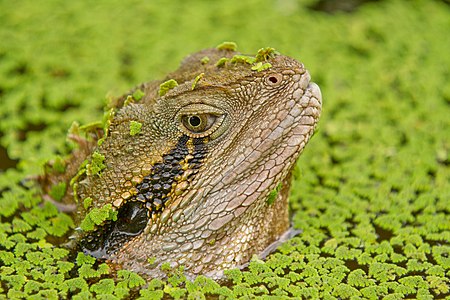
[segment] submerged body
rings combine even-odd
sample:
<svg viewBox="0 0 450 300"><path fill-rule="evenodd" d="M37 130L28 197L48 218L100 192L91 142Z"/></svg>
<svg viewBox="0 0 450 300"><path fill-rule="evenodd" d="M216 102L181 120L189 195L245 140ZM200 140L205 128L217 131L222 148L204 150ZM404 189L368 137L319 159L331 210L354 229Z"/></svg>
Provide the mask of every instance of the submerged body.
<svg viewBox="0 0 450 300"><path fill-rule="evenodd" d="M246 264L253 254L258 254L282 235L289 227L287 198L291 169L313 132L321 112L321 97L319 87L310 81L310 76L301 63L267 49L260 51L256 57L244 56L231 50L208 49L187 57L178 70L162 81L152 82L139 86L144 95L139 101L121 99L102 143L92 151L101 158L100 172L88 172L75 180L74 190L80 200L91 199L93 204L87 209L80 205L79 214L82 218L94 209L99 209L109 204L118 215L98 225L93 231L83 234L80 244L84 252L131 270L153 277L164 277L160 265L168 262L173 266L184 265L186 273L192 275L204 274L213 278L221 278L223 270Z"/></svg>

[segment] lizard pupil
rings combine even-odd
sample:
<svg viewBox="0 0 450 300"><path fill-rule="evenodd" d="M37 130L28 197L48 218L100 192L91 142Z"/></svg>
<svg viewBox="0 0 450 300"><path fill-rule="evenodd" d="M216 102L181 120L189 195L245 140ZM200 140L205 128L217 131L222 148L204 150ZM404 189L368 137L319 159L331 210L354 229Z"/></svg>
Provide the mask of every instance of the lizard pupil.
<svg viewBox="0 0 450 300"><path fill-rule="evenodd" d="M201 119L197 116L191 116L189 119L189 123L192 127L196 127L200 125L201 123Z"/></svg>

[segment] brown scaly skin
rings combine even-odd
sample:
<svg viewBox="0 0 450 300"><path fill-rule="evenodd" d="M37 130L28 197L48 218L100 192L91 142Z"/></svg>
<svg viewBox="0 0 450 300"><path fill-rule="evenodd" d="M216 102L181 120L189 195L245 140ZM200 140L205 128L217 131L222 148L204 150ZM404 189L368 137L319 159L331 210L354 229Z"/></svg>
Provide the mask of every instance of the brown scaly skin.
<svg viewBox="0 0 450 300"><path fill-rule="evenodd" d="M252 255L261 253L266 247L278 239L289 228L287 199L291 169L313 132L321 112L321 97L319 87L310 81L310 76L301 64L289 57L270 53L262 63L271 63L271 68L259 71L251 69L252 64L229 61L219 66L215 65L222 57L230 58L239 53L229 50L207 49L187 57L177 71L169 75L166 79L175 79L179 85L160 97L158 93L160 83L166 81L151 82L140 87L146 93L143 99L119 109L113 119L106 140L94 150L104 155L106 168L98 175L85 175L78 178L76 191L80 199L93 198L93 206L98 208L111 203L118 212L118 221L109 221L92 233L85 233L78 243L85 252L127 269L136 271L149 277L165 277L159 266L167 261L172 266L184 265L186 274L192 276L201 274L220 279L224 270L242 265L248 262ZM143 125L139 134L130 135L130 121L138 122ZM268 201L269 195L282 182L282 187L274 201ZM87 212L80 204L78 214L82 219ZM123 97L117 105L123 105ZM207 56L210 62L201 59Z"/></svg>

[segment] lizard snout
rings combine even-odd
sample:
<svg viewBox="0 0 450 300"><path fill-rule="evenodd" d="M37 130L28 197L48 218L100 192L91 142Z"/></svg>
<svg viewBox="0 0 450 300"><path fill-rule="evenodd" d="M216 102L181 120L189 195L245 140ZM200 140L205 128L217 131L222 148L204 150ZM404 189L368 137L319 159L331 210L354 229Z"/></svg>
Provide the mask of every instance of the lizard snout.
<svg viewBox="0 0 450 300"><path fill-rule="evenodd" d="M310 82L307 88L307 89L311 91L311 95L317 100L321 107L322 103L322 96L321 91L319 87L316 83L312 82Z"/></svg>

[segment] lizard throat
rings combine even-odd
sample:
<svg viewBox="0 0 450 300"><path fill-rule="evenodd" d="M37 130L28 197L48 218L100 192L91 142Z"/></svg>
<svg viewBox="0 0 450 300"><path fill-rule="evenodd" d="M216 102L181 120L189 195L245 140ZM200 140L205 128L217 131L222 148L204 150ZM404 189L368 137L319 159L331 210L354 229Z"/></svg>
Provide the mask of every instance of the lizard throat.
<svg viewBox="0 0 450 300"><path fill-rule="evenodd" d="M116 221L107 221L95 230L86 234L80 241L80 245L84 253L86 253L97 258L102 258L106 259L121 248L128 241L142 233L148 224L150 219L157 220L166 207L169 206L172 199L178 192L177 186L183 185L185 190L201 166L204 158L207 153L207 138L191 138L186 135L182 135L179 139L175 147L166 154L162 156L162 162L157 163L152 166L151 174L145 176L141 182L135 186L136 194L120 206Z"/></svg>

